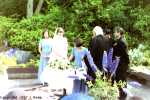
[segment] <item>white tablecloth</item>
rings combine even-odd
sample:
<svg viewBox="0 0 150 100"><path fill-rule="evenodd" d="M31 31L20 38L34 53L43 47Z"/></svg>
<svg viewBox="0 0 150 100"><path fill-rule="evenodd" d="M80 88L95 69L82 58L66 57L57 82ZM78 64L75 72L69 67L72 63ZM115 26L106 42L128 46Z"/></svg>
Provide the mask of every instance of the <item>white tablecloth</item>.
<svg viewBox="0 0 150 100"><path fill-rule="evenodd" d="M49 88L56 89L61 89L65 88L67 90L67 94L68 94L72 93L74 84L74 80L77 79L85 79L85 75L84 77L83 72L76 71L76 75L75 72L75 70L58 70L54 69L46 68L43 72L41 76L41 78L43 82L47 82L49 87Z"/></svg>

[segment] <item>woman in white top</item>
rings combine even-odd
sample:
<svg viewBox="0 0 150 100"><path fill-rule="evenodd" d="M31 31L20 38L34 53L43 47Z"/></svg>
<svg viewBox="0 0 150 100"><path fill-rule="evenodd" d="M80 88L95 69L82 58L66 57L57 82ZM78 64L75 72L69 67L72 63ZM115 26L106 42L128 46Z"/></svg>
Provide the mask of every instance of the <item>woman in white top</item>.
<svg viewBox="0 0 150 100"><path fill-rule="evenodd" d="M53 38L53 42L52 55L51 56L53 57L50 57L54 60L67 60L68 46L68 42L66 37L64 37L64 31L62 27L58 27L57 29L56 27L55 33Z"/></svg>

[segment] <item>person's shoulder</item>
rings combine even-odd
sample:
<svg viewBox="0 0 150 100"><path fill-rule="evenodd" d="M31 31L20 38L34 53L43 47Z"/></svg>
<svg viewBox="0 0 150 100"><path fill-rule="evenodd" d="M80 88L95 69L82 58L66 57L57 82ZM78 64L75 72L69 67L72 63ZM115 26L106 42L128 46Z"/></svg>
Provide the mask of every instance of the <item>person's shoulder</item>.
<svg viewBox="0 0 150 100"><path fill-rule="evenodd" d="M121 45L126 45L125 41L122 39L121 39L117 42Z"/></svg>
<svg viewBox="0 0 150 100"><path fill-rule="evenodd" d="M87 52L89 50L85 47L82 47L82 50Z"/></svg>
<svg viewBox="0 0 150 100"><path fill-rule="evenodd" d="M127 48L127 45L124 40L120 39L117 44L121 47L123 48Z"/></svg>

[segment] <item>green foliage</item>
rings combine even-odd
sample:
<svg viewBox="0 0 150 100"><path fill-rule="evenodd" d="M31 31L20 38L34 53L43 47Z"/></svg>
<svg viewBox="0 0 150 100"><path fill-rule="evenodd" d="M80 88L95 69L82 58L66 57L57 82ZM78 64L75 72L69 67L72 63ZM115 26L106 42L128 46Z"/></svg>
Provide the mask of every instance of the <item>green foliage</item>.
<svg viewBox="0 0 150 100"><path fill-rule="evenodd" d="M135 24L134 22L134 27L138 29L142 32L148 32L150 29L148 26L150 25L150 11L149 13L150 7L149 9L150 5L148 5L147 8L143 8L139 7L131 10L131 16L135 17L136 19Z"/></svg>
<svg viewBox="0 0 150 100"><path fill-rule="evenodd" d="M0 47L3 43L3 40L7 37L6 34L7 36L7 31L11 28L14 23L14 20L13 19L0 16Z"/></svg>
<svg viewBox="0 0 150 100"><path fill-rule="evenodd" d="M150 4L146 5L148 6L142 7L142 5L140 5L136 8L132 8L130 11L130 18L132 19L131 23L132 21L132 26L134 30L137 30L140 31L136 33L132 33L132 35L137 37L138 38L140 42L144 43L145 41L149 41L150 35L150 26L149 28L150 24L150 11L149 13L150 9ZM138 42L137 43L138 45Z"/></svg>
<svg viewBox="0 0 150 100"><path fill-rule="evenodd" d="M29 31L21 29L19 30L20 29L15 30L17 29L13 29L10 31L12 34L11 36L10 34L9 41L10 46L16 48L16 47L24 50L32 51L34 53L39 53L37 52L38 48L38 43L40 39L41 35L40 36L41 30L31 31Z"/></svg>
<svg viewBox="0 0 150 100"><path fill-rule="evenodd" d="M52 30L54 30L56 25L56 22L54 22L50 15L44 16L45 15L40 15L38 16L33 16L32 18L28 19L24 19L19 22L15 23L11 28L8 33L9 39L8 37L9 41L9 45L12 47L16 47L24 50L28 50L34 52L32 53L37 54L38 52L38 43L41 38L42 38L42 34L41 34L45 28L48 28L50 30L49 33L51 37L53 35Z"/></svg>
<svg viewBox="0 0 150 100"><path fill-rule="evenodd" d="M27 0L20 0L22 1L18 0L20 1L16 0L0 0L1 4L0 2L0 15L6 16L10 16L15 18L18 17L25 16L26 14L26 6Z"/></svg>
<svg viewBox="0 0 150 100"><path fill-rule="evenodd" d="M100 78L101 74L99 73L96 75L98 76L95 84L93 85L92 86L90 82L89 85L90 86L91 86L93 87L89 89L89 95L93 96L94 98L94 100L117 100L117 99L119 95L118 89L116 84L115 83L112 87L111 83L105 80L103 80Z"/></svg>
<svg viewBox="0 0 150 100"><path fill-rule="evenodd" d="M0 17L0 40L4 37L4 33L7 34L10 46L32 51L33 53L37 54L37 48L38 42L41 37L41 33L43 29L48 28L50 32L49 32L52 37L56 27L60 26L64 28L66 34L65 34L68 39L69 43L69 45L73 46L73 39L78 36L82 38L85 44L83 45L88 46L91 36L92 30L96 25L100 25L104 28L111 28L111 29L118 25L123 27L128 33L127 36L126 34L128 44L130 48L135 47L138 45L139 41L143 42L143 38L146 38L144 42L149 39L150 34L149 31L149 23L150 25L149 19L150 15L149 14L149 5L147 5L143 8L139 6L138 8L132 6L128 4L130 2L127 0L116 0L108 2L101 0L51 0L47 0L45 1L48 6L47 10L45 15L42 15L34 16L28 19L24 18L18 21L18 20L2 17ZM137 30L140 32L138 32L133 30ZM142 33L142 36L141 34L137 33Z"/></svg>
<svg viewBox="0 0 150 100"><path fill-rule="evenodd" d="M106 18L109 22L109 20L113 22L112 24L115 25L119 25L124 26L125 22L123 21L127 19L126 18L124 11L128 8L126 6L128 2L128 0L114 0L114 3L113 1L110 5L109 3L106 7L103 8L102 14L101 12L102 18Z"/></svg>
<svg viewBox="0 0 150 100"><path fill-rule="evenodd" d="M4 55L5 54L0 54L0 70L4 70L7 69L8 66L16 66L17 65L16 60L16 58L15 57L11 57L11 58ZM5 66L5 67L4 68L4 66Z"/></svg>
<svg viewBox="0 0 150 100"><path fill-rule="evenodd" d="M0 24L0 38L4 38L5 35L7 35L8 41L10 46L12 47L19 48L25 50L29 50L36 54L37 54L38 43L42 36L41 35L42 31L46 28L47 28L51 31L49 31L50 36L52 36L55 29L58 23L57 18L52 15L54 14L50 14L45 16L44 15L34 16L32 18L28 19L22 19L21 21L17 22L16 23L13 19L2 17L1 18L1 23L3 24ZM56 21L54 21L55 19Z"/></svg>
<svg viewBox="0 0 150 100"><path fill-rule="evenodd" d="M126 32L125 34L125 38L127 42L128 49L132 49L137 47L139 45L140 41L139 39L138 41L138 36L132 35L134 36L128 34L130 33Z"/></svg>
<svg viewBox="0 0 150 100"><path fill-rule="evenodd" d="M38 71L40 60L38 59L29 59L31 60L24 65L22 66L25 67L35 67Z"/></svg>
<svg viewBox="0 0 150 100"><path fill-rule="evenodd" d="M129 50L129 54L131 65L132 66L137 66L142 65L146 66L150 65L150 55L149 51L146 46L145 46L141 44L137 47L139 48L136 48Z"/></svg>

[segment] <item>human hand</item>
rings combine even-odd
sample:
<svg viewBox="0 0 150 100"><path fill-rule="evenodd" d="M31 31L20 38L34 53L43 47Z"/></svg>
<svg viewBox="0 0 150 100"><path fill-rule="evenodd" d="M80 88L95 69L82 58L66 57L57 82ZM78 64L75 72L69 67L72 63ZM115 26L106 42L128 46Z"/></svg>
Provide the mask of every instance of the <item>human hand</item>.
<svg viewBox="0 0 150 100"><path fill-rule="evenodd" d="M95 71L96 73L97 69L95 65L93 65L91 66L91 67L94 73Z"/></svg>

